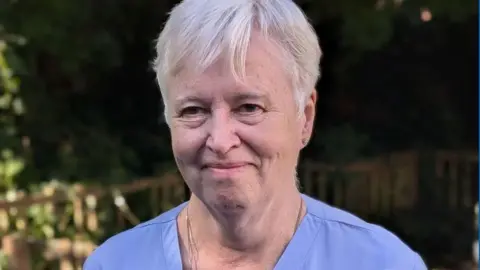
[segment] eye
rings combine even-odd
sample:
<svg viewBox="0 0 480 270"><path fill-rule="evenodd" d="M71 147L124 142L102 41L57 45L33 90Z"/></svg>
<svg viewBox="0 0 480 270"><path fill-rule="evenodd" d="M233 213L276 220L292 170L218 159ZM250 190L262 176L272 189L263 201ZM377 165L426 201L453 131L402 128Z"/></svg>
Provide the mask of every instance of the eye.
<svg viewBox="0 0 480 270"><path fill-rule="evenodd" d="M196 106L190 106L181 110L180 115L182 117L195 117L203 115L207 113L206 109Z"/></svg>
<svg viewBox="0 0 480 270"><path fill-rule="evenodd" d="M241 105L237 110L238 113L248 115L254 114L261 113L265 111L262 107L256 104L247 103L242 105Z"/></svg>

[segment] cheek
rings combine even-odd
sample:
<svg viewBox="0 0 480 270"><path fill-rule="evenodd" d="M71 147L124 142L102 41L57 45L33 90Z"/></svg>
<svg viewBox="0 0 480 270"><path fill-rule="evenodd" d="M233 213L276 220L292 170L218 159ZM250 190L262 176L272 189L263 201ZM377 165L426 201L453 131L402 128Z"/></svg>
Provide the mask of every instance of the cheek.
<svg viewBox="0 0 480 270"><path fill-rule="evenodd" d="M188 163L192 163L195 159L201 148L204 143L204 139L200 132L181 128L172 129L171 135L172 141L172 150L175 158L178 162L183 164Z"/></svg>
<svg viewBox="0 0 480 270"><path fill-rule="evenodd" d="M284 128L280 128L280 125L276 126L270 125L258 126L246 128L239 131L239 135L247 146L259 156L259 158L274 161L279 160L289 160L297 156L299 149L296 142L298 140L298 136L290 129Z"/></svg>

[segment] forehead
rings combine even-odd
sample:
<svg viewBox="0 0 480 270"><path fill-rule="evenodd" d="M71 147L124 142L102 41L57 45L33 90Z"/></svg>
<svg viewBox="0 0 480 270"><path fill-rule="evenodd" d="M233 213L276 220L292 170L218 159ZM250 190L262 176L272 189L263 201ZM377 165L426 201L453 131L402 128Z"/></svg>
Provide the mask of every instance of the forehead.
<svg viewBox="0 0 480 270"><path fill-rule="evenodd" d="M222 57L200 74L194 72L195 69L184 68L173 77L169 86L169 96L187 95L190 92L203 92L206 96L214 90L224 90L237 92L246 91L257 91L270 93L287 90L291 84L285 71L285 63L282 59L281 50L273 43L257 34L253 34L246 54L245 65L245 77L235 78L232 65Z"/></svg>

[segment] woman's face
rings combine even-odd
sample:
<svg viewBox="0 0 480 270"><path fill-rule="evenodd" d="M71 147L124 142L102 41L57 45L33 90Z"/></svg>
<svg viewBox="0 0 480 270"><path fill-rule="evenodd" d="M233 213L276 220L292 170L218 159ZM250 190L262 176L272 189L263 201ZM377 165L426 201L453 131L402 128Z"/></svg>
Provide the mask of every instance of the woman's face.
<svg viewBox="0 0 480 270"><path fill-rule="evenodd" d="M277 48L263 39L254 37L251 42L246 63L246 79L241 83L234 78L221 62L212 66L200 75L193 75L185 71L180 72L171 82L167 96L167 100L170 111L170 117L173 152L179 169L184 179L194 195L207 204L221 211L243 211L261 201L273 196L281 196L287 190L295 187L295 170L299 153L304 144L301 142L309 139L313 123L315 100L315 93L310 98L305 112L299 119L293 91L280 61L276 56Z"/></svg>

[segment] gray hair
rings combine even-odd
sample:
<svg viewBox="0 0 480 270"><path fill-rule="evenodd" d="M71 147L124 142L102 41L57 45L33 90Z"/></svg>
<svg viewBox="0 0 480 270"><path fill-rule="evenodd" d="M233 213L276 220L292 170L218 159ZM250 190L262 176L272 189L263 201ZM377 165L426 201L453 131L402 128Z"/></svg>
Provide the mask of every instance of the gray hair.
<svg viewBox="0 0 480 270"><path fill-rule="evenodd" d="M253 30L257 30L280 48L286 71L291 77L292 86L299 113L304 109L307 99L311 94L320 75L320 68L319 64L322 54L316 33L299 7L291 0L185 0L173 8L163 30L160 34L156 44L156 50L157 56L153 63L156 76L163 98L165 107L165 118L168 124L168 109L166 101L167 88L170 79L185 68L201 73L221 57L228 61L228 65L233 75L237 78L244 76L247 51Z"/></svg>

